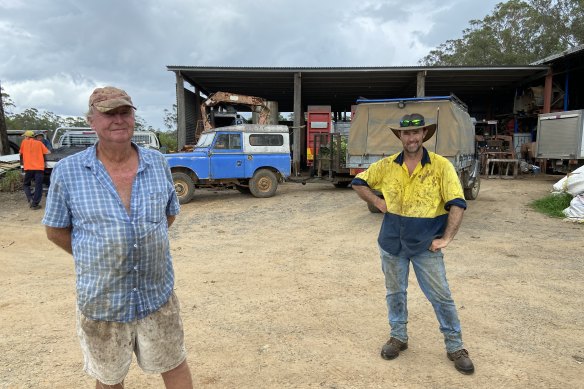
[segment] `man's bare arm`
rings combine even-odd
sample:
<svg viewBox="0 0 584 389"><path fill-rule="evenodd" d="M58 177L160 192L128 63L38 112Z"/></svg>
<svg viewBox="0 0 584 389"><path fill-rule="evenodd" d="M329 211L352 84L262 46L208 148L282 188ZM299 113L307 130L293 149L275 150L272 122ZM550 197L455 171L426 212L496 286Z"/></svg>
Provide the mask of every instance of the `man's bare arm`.
<svg viewBox="0 0 584 389"><path fill-rule="evenodd" d="M57 228L53 227L45 226L47 238L52 242L67 252L72 254L71 233L71 227L63 228Z"/></svg>
<svg viewBox="0 0 584 389"><path fill-rule="evenodd" d="M167 220L168 228L170 228L170 227L173 223L175 221L176 217L177 216L173 215L171 216L167 216Z"/></svg>
<svg viewBox="0 0 584 389"><path fill-rule="evenodd" d="M459 229L462 222L463 217L464 209L454 205L451 206L449 211L447 225L444 233L442 237L437 239L434 239L429 250L433 251L437 251L438 249L445 248L454 238Z"/></svg>
<svg viewBox="0 0 584 389"><path fill-rule="evenodd" d="M385 200L377 196L369 187L362 185L353 185L352 187L357 193L360 198L367 202L372 204L376 207L383 213L387 213L387 206Z"/></svg>

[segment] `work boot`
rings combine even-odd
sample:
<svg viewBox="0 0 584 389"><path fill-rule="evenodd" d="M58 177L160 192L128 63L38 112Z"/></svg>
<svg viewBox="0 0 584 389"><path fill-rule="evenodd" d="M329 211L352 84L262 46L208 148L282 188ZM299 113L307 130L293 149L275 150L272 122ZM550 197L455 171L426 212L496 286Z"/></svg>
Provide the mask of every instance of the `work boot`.
<svg viewBox="0 0 584 389"><path fill-rule="evenodd" d="M30 208L30 209L35 210L41 209L41 206L38 204L35 205L31 203Z"/></svg>
<svg viewBox="0 0 584 389"><path fill-rule="evenodd" d="M406 350L408 346L407 342L402 342L395 338L391 337L387 342L381 349L381 358L388 360L394 359L399 356L399 352Z"/></svg>
<svg viewBox="0 0 584 389"><path fill-rule="evenodd" d="M474 366L470 358L466 349L461 349L451 353L447 353L448 359L454 362L455 368L460 372L464 374L470 374L474 373Z"/></svg>

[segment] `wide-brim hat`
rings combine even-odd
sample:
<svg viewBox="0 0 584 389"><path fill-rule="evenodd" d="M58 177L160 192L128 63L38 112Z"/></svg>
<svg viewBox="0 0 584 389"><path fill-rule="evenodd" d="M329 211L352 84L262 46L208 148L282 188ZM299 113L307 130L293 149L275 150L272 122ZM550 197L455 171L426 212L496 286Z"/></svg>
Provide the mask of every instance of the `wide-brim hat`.
<svg viewBox="0 0 584 389"><path fill-rule="evenodd" d="M400 138L399 132L402 131L424 129L428 130L423 140L424 143L431 138L434 134L436 130L437 126L435 120L431 119L425 119L423 115L417 113L405 114L397 124L393 123L388 126L396 136L396 137ZM419 120L424 124L416 126L412 125L403 126L403 122Z"/></svg>
<svg viewBox="0 0 584 389"><path fill-rule="evenodd" d="M131 98L124 90L110 86L95 89L91 95L89 101L89 108L94 107L100 112L104 113L123 106L128 106L134 109L136 109L132 102Z"/></svg>

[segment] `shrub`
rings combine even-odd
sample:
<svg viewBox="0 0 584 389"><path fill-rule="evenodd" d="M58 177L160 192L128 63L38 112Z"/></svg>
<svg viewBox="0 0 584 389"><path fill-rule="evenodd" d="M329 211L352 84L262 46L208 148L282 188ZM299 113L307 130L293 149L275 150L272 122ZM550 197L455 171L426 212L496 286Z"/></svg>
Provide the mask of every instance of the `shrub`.
<svg viewBox="0 0 584 389"><path fill-rule="evenodd" d="M172 132L159 132L157 133L161 146L162 147L166 147L166 148L168 152L177 150L177 135L176 131Z"/></svg>
<svg viewBox="0 0 584 389"><path fill-rule="evenodd" d="M11 170L6 173L0 180L0 190L6 192L13 192L22 189L22 180L21 176L20 171L16 170Z"/></svg>

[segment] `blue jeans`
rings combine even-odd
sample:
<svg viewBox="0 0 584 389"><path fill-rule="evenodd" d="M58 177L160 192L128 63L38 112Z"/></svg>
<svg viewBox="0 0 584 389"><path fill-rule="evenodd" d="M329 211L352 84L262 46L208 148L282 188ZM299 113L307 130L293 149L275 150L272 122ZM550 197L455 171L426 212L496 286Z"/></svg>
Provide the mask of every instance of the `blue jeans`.
<svg viewBox="0 0 584 389"><path fill-rule="evenodd" d="M407 304L407 293L409 270L409 264L412 263L420 288L431 303L433 307L440 326L440 330L443 334L447 352L453 352L463 348L460 324L454 302L451 297L451 293L448 285L442 253L428 251L410 258L393 256L380 248L382 269L385 276L386 296L389 323L391 328L390 336L404 342L408 341L407 328L408 315Z"/></svg>
<svg viewBox="0 0 584 389"><path fill-rule="evenodd" d="M44 170L26 170L23 181L23 189L29 203L34 206L38 205L40 202L42 197L43 187ZM31 191L31 183L33 179L35 182L35 190L33 194Z"/></svg>

